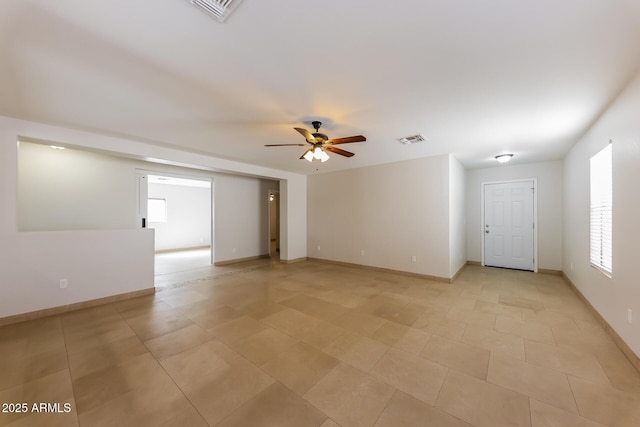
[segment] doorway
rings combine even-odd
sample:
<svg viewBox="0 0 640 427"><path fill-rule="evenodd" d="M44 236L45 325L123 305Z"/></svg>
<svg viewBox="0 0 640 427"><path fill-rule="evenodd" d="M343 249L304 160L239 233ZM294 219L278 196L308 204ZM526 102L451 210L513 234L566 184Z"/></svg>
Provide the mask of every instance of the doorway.
<svg viewBox="0 0 640 427"><path fill-rule="evenodd" d="M269 190L268 193L269 233L268 231L269 256L273 259L279 259L280 255L280 198L279 191L273 190Z"/></svg>
<svg viewBox="0 0 640 427"><path fill-rule="evenodd" d="M536 221L536 179L505 182L483 183L482 187L483 209L483 228L482 232L483 240L483 266L507 268L530 271L537 271L535 227Z"/></svg>
<svg viewBox="0 0 640 427"><path fill-rule="evenodd" d="M192 277L199 269L204 275L212 266L214 257L213 248L213 191L212 179L156 172L137 171L138 189L138 225L144 228L153 228L155 232L154 242L155 258L154 274L156 286L176 283Z"/></svg>

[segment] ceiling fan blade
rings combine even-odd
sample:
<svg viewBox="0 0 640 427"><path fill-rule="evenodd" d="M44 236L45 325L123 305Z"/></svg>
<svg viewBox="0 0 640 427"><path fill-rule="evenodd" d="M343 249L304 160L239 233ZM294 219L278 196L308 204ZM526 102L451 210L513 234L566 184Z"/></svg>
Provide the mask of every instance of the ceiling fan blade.
<svg viewBox="0 0 640 427"><path fill-rule="evenodd" d="M309 144L266 144L265 147L269 147L286 146L306 146Z"/></svg>
<svg viewBox="0 0 640 427"><path fill-rule="evenodd" d="M355 155L355 154L341 149L336 147L330 146L328 146L324 148L326 149L324 150L328 151L347 157L351 157Z"/></svg>
<svg viewBox="0 0 640 427"><path fill-rule="evenodd" d="M304 136L307 141L312 143L316 142L316 140L314 136L307 130L302 128L293 128L297 131L302 135Z"/></svg>
<svg viewBox="0 0 640 427"><path fill-rule="evenodd" d="M331 139L326 142L329 144L334 144L332 145L339 144L349 143L360 142L365 142L367 138L361 135L357 135L357 136L346 137L342 138Z"/></svg>

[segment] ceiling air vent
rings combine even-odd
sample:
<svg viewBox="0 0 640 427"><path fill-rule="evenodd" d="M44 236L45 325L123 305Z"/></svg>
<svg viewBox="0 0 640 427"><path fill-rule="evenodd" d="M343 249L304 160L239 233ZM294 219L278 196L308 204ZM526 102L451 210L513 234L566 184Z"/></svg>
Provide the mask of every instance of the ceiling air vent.
<svg viewBox="0 0 640 427"><path fill-rule="evenodd" d="M213 17L220 22L224 22L231 12L237 7L241 0L188 0L193 4L201 9L208 14Z"/></svg>
<svg viewBox="0 0 640 427"><path fill-rule="evenodd" d="M416 143L425 141L426 139L423 135L419 134L414 135L401 138L398 139L399 142L406 145L414 144Z"/></svg>

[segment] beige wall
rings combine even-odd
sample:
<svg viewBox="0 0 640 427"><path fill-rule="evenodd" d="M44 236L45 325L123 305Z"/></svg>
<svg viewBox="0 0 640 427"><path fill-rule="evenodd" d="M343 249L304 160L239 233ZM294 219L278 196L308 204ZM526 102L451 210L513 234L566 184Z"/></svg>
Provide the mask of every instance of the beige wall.
<svg viewBox="0 0 640 427"><path fill-rule="evenodd" d="M268 190L277 190L279 185L277 181L260 180L249 177L217 174L214 180L214 205L215 209L214 218L214 260L218 262L264 255L269 253L268 239L269 217L268 211L269 205Z"/></svg>
<svg viewBox="0 0 640 427"><path fill-rule="evenodd" d="M280 256L281 260L299 260L307 257L307 211L308 207L307 188L307 178L306 176L301 179L280 181L280 244L281 249ZM304 194L305 198L298 197L299 194ZM288 228L283 224L289 224Z"/></svg>
<svg viewBox="0 0 640 427"><path fill-rule="evenodd" d="M640 285L638 269L640 253L640 75L639 73L590 130L567 155L564 162L564 272L596 309L636 353L640 357ZM611 139L613 144L613 273L610 279L591 266L589 260L589 216L590 208L589 193L590 189L589 158L605 146ZM632 325L627 322L627 309L633 309L634 319Z"/></svg>
<svg viewBox="0 0 640 427"><path fill-rule="evenodd" d="M308 253L310 257L385 268L446 278L450 277L455 267L451 264L450 223L450 167L455 167L456 195L454 205L460 203L464 185L461 181L464 172L455 160L450 166L450 155L444 155L312 176L308 177ZM460 252L454 258L457 265L464 256L463 228L457 227L455 232L454 251ZM461 207L452 216L460 223L460 212L465 210ZM412 256L416 256L416 262L412 262Z"/></svg>
<svg viewBox="0 0 640 427"><path fill-rule="evenodd" d="M538 247L537 255L538 263L538 268L561 271L563 264L562 260L563 252L562 226L563 210L563 192L562 187L563 173L561 161L553 161L518 165L503 165L492 168L467 170L467 260L481 262L483 226L481 222L482 205L481 188L483 182L507 181L533 178L537 179L537 225Z"/></svg>
<svg viewBox="0 0 640 427"><path fill-rule="evenodd" d="M75 149L55 150L46 145L20 141L18 151L18 231L100 230L98 229L136 229L136 213L135 168L147 165L138 161Z"/></svg>

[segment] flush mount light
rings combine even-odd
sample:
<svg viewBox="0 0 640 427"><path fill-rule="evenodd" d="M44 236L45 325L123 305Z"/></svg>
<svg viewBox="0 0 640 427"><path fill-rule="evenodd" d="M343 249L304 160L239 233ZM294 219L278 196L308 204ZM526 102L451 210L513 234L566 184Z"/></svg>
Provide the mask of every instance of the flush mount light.
<svg viewBox="0 0 640 427"><path fill-rule="evenodd" d="M403 144L407 145L414 144L420 142L426 141L426 139L423 135L419 134L409 136L405 137L399 138L396 140Z"/></svg>
<svg viewBox="0 0 640 427"><path fill-rule="evenodd" d="M63 150L66 148L61 146L50 145L49 147L53 149L59 150Z"/></svg>
<svg viewBox="0 0 640 427"><path fill-rule="evenodd" d="M499 163L504 164L510 161L514 155L512 154L500 154L502 155L495 156L495 158Z"/></svg>

